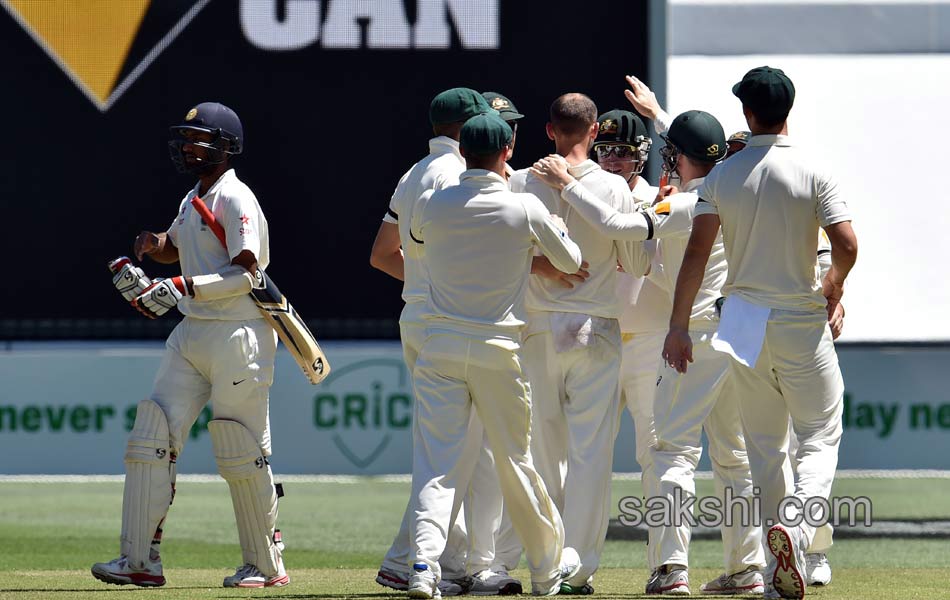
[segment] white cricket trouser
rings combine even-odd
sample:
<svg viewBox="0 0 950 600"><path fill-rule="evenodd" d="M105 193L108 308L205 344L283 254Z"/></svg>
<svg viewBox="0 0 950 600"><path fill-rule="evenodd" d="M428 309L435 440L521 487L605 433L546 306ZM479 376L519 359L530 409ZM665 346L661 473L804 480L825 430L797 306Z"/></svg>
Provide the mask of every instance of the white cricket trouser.
<svg viewBox="0 0 950 600"><path fill-rule="evenodd" d="M641 470L641 486L645 499L659 494L659 487L654 470L652 450L656 443L653 408L657 384L657 374L662 361L661 356L666 333L661 331L643 333L623 334L622 356L620 380L623 401L634 422L636 439L636 458ZM653 562L656 544L654 527L648 530L648 566L651 571L657 566Z"/></svg>
<svg viewBox="0 0 950 600"><path fill-rule="evenodd" d="M565 536L560 516L533 464L529 443L531 435L531 392L518 355L519 345L511 340L478 338L440 331L429 331L413 373L420 438L413 452L413 496L417 508L412 527L413 562L424 562L440 577L438 560L444 549L454 503L468 491L475 460L465 458L465 440L473 405L484 426L493 452L500 486L515 529L524 546L533 583L550 584L557 576Z"/></svg>
<svg viewBox="0 0 950 600"><path fill-rule="evenodd" d="M702 453L701 432L706 430L717 495L726 507L725 490L730 488L732 498L744 498L745 506L751 507L753 488L748 458L743 437L738 402L729 380L730 356L712 349L711 342L714 331L692 331L694 362L688 364L686 373L682 374L665 364L660 368L654 407L654 419L657 443L653 453L655 471L660 490L659 495L672 505L675 488L681 488L683 500L695 497L694 474ZM747 508L743 511L735 501L729 505L731 517L721 528L724 551L724 567L727 574L737 573L751 566L765 568L760 526L753 525L751 511ZM671 524L656 528L655 545L651 546L656 566L671 564L688 565L688 553L691 531L688 521L676 526Z"/></svg>
<svg viewBox="0 0 950 600"><path fill-rule="evenodd" d="M833 527L830 523L827 523L817 528L813 538L811 544L807 550L808 553L825 553L830 549L833 544L833 535L834 531ZM795 471L797 467L795 459L799 446L798 438L792 429L791 417L789 420L789 439L788 456L792 471L792 477L795 477Z"/></svg>
<svg viewBox="0 0 950 600"><path fill-rule="evenodd" d="M556 353L552 332L545 330L527 335L523 356L532 391L534 413L531 443L536 465L564 519L565 545L574 548L580 556L582 568L569 582L573 585L584 585L598 568L609 521L613 449L620 416L619 397L620 339L618 324L613 340L597 335L591 346Z"/></svg>
<svg viewBox="0 0 950 600"><path fill-rule="evenodd" d="M778 505L783 498L794 495L802 504L810 498L829 498L838 459L838 449L842 433L843 383L830 329L823 313L805 313L772 309L768 320L763 348L754 368L746 367L735 361L730 361L736 392L740 400L740 409L754 484L761 488L763 524L768 519L778 522ZM786 459L789 414L799 445L794 461L794 483L789 482L783 464ZM815 537L815 527L802 521L801 528L808 547Z"/></svg>
<svg viewBox="0 0 950 600"><path fill-rule="evenodd" d="M238 422L250 432L268 457L271 452L271 444L268 413L268 394L273 378L277 339L275 332L264 319L241 321L210 320L185 317L175 328L168 339L150 398L161 407L168 421L171 445L175 453L180 454L191 428L204 406L210 401L215 419L225 419Z"/></svg>
<svg viewBox="0 0 950 600"><path fill-rule="evenodd" d="M465 577L467 568L469 542L465 526L465 520L461 518L454 518L448 537L446 548L440 560L443 574L447 579L455 579ZM425 337L425 328L421 321L421 313L426 303L410 303L405 306L400 319L400 330L404 359L411 376ZM382 568L405 574L411 567L411 554L412 550L410 531L415 512L413 501L414 496L410 495L397 533L381 564ZM482 438L481 421L472 417L467 445L467 452L477 451L474 442ZM417 403L413 402L412 428L413 448L421 441L418 425ZM461 507L455 505L453 514L457 513Z"/></svg>

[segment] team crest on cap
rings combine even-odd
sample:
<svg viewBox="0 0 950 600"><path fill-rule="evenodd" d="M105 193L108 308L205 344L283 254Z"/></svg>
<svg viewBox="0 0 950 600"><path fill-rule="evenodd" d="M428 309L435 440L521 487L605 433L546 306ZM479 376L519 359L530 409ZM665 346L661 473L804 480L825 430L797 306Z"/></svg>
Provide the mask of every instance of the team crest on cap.
<svg viewBox="0 0 950 600"><path fill-rule="evenodd" d="M198 111L197 108L192 108L186 115L184 120L189 121L193 119L198 115Z"/></svg>
<svg viewBox="0 0 950 600"><path fill-rule="evenodd" d="M713 144L707 148L707 155L711 157L716 156L720 153L720 148L718 144Z"/></svg>
<svg viewBox="0 0 950 600"><path fill-rule="evenodd" d="M507 109L510 109L510 103L508 100L498 97L492 99L490 105L492 109L499 111Z"/></svg>
<svg viewBox="0 0 950 600"><path fill-rule="evenodd" d="M619 128L618 124L615 120L611 119L606 119L600 124L599 131L600 134L616 134Z"/></svg>

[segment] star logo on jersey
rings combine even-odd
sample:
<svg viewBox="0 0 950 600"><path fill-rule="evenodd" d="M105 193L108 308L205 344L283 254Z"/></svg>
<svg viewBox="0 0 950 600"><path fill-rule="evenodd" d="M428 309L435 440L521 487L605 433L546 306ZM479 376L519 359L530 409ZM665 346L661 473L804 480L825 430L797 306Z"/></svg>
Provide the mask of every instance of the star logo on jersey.
<svg viewBox="0 0 950 600"><path fill-rule="evenodd" d="M250 219L249 218L247 215L242 215L240 219L241 219L242 224L245 225L249 224Z"/></svg>
<svg viewBox="0 0 950 600"><path fill-rule="evenodd" d="M14 0L0 0L6 10L100 111L106 112L175 39L211 0L154 1L150 0Z"/></svg>

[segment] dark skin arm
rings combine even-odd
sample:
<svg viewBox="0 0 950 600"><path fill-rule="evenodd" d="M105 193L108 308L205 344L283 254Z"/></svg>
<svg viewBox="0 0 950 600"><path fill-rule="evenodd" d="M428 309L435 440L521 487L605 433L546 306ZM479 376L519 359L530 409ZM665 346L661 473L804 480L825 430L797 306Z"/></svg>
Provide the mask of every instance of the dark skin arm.
<svg viewBox="0 0 950 600"><path fill-rule="evenodd" d="M140 262L144 256L147 255L156 262L163 264L172 264L178 262L179 258L178 250L165 232L156 234L148 231L143 231L135 238L133 250L136 257Z"/></svg>

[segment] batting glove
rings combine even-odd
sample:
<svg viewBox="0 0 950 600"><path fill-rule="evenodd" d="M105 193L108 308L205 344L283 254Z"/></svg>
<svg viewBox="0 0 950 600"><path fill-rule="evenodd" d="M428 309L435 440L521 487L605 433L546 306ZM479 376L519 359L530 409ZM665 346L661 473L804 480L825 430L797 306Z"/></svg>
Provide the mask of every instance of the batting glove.
<svg viewBox="0 0 950 600"><path fill-rule="evenodd" d="M180 276L166 279L158 279L149 286L137 297L132 301L132 305L146 316L153 319L164 314L176 306L183 296L187 294L184 278Z"/></svg>
<svg viewBox="0 0 950 600"><path fill-rule="evenodd" d="M141 268L134 265L128 257L122 256L108 263L109 270L114 274L113 281L114 285L126 301L131 301L141 294L152 282L145 274Z"/></svg>

